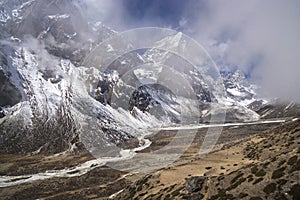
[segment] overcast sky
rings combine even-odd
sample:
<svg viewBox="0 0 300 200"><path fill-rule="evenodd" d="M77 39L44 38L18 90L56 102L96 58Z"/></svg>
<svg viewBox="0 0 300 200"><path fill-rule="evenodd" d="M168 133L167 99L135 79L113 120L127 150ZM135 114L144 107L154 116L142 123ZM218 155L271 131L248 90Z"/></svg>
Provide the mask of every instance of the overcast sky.
<svg viewBox="0 0 300 200"><path fill-rule="evenodd" d="M216 62L221 70L231 70L240 69L249 75L251 79L261 86L264 95L270 95L273 97L280 97L287 100L296 100L300 101L300 63L300 0L253 0L249 1L233 0L129 0L86 0L90 6L90 12L94 19L101 20L107 25L119 31L127 30L131 28L150 26L166 27L181 31L195 39L202 44Z"/></svg>

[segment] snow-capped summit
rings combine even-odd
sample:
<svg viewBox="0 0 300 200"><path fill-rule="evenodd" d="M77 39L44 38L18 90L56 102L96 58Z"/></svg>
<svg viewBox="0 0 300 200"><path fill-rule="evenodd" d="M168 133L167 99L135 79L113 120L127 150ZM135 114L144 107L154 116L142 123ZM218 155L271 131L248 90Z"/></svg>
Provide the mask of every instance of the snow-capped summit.
<svg viewBox="0 0 300 200"><path fill-rule="evenodd" d="M245 75L241 70L237 70L226 75L224 75L224 83L228 97L234 101L235 102L239 103L240 105L247 106L256 100L256 91L255 91L257 86L250 84Z"/></svg>
<svg viewBox="0 0 300 200"><path fill-rule="evenodd" d="M178 32L178 33L172 36L169 36L157 42L156 41L155 47L158 48L163 48L172 50L173 49L178 48L182 45L183 45L182 41L183 41L182 35L184 35L180 32Z"/></svg>

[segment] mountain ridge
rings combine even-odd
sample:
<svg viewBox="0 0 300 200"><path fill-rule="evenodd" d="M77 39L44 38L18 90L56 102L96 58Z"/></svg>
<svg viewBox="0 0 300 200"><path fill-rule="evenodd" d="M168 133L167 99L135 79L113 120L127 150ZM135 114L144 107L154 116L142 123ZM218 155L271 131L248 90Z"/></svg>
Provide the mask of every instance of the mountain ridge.
<svg viewBox="0 0 300 200"><path fill-rule="evenodd" d="M160 103L155 107L149 107L151 113L135 111L133 116L128 109L129 100L133 95L129 92L138 89L134 83L148 74L147 69L141 68L130 73L130 79L123 78L136 65L149 65L152 76L156 65L168 64L174 68L169 71L163 71L163 74L177 73L189 84L196 95L200 109L195 107L195 114L201 117L191 120L206 123L211 122L211 117L227 112L225 121L251 121L259 119L259 115L247 107L256 100L253 86L249 84L240 72L236 72L224 78L226 93L224 97L218 100L205 81L205 77L188 63L179 59L174 54L157 49L160 47L172 44L172 48L184 48L186 42L181 32L157 42L155 47L148 49L142 56L137 52L131 52L116 59L109 67L111 73L116 73L119 77L114 87L112 107L101 104L96 98L97 82L103 79L106 72L102 72L99 67L81 66L87 55L92 52L94 47L117 33L100 22L94 23L87 22L82 8L78 7L78 1L49 1L47 9L43 8L45 0L19 1L1 1L2 8L1 17L2 34L1 51L1 80L6 87L0 90L2 96L8 95L17 99L1 104L1 132L3 136L1 143L1 151L8 152L32 152L41 149L48 150L42 146L52 146L48 152L57 152L72 148L83 141L91 149L95 148L94 137L105 147L118 144L140 136L140 130L165 124L177 122L181 115L177 105L185 105L185 99L180 97L173 102L173 106L167 105L169 94L165 91L158 97L156 89L150 84L147 90L153 100ZM47 129L56 127L67 135L56 133L51 143L51 134L45 135L42 130L42 123ZM150 106L149 102L137 100L134 106L140 108ZM69 121L65 131L60 122L65 117ZM10 141L18 141L18 150L14 150ZM30 142L29 138L40 138L38 143ZM64 145L56 149L55 144L60 140ZM26 114L20 114L17 109L22 109ZM107 47L113 54L115 50ZM11 130L12 125L19 128ZM13 131L7 135L7 129ZM236 91L237 95L232 91Z"/></svg>

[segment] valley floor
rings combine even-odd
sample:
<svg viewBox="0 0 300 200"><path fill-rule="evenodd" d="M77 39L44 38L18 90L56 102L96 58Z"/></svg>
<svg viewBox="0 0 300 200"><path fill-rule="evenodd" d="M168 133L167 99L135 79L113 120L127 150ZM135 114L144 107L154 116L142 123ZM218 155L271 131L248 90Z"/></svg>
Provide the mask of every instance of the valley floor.
<svg viewBox="0 0 300 200"><path fill-rule="evenodd" d="M174 163L162 169L147 173L134 173L122 172L108 167L95 164L91 155L84 151L64 154L48 157L40 155L29 156L1 155L0 160L0 184L0 199L126 199L252 199L299 199L300 183L299 173L300 161L300 122L296 120L280 124L272 123L249 124L245 127L238 124L224 127L215 149L204 158L199 158L199 148L203 141L208 127L203 128L198 130L193 142L181 157ZM165 129L147 138L152 142L149 147L141 151L142 153L152 152L161 148L172 141L176 133L174 130ZM34 178L34 174L42 174L60 171L65 170L64 176L54 176L50 178L27 181L28 177ZM87 164L82 172L76 171L78 165Z"/></svg>

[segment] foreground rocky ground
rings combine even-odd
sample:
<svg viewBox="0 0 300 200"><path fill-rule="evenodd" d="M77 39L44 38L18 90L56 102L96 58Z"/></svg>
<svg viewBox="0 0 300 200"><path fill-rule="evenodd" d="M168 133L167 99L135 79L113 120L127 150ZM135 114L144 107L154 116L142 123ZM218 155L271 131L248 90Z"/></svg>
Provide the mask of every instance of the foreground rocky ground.
<svg viewBox="0 0 300 200"><path fill-rule="evenodd" d="M116 197L119 199L207 199L213 200L222 199L248 199L252 200L269 199L276 199L280 200L289 199L298 200L300 198L300 122L299 121L290 122L271 130L265 134L252 137L252 138L230 146L224 147L219 151L213 152L203 159L195 159L188 163L178 163L168 168L146 176L130 186L129 186Z"/></svg>
<svg viewBox="0 0 300 200"><path fill-rule="evenodd" d="M121 172L104 166L94 168L82 176L59 178L52 178L44 180L40 180L8 187L0 188L0 199L110 199L147 199L249 199L253 200L266 199L299 199L300 183L299 171L300 165L300 120L284 123L283 125L265 124L246 126L238 126L226 127L223 131L215 150L204 158L199 158L199 149L207 129L199 129L193 143L177 162L163 169L147 174L130 174L126 172ZM5 155L0 156L0 170L1 176L12 176L37 173L49 170L59 170L73 167L88 160L93 159L89 152L80 151L55 156L29 155L25 156ZM171 141L174 136L174 131L162 131L148 138L154 143L143 152L150 152L160 148Z"/></svg>

